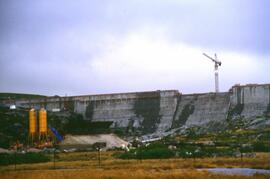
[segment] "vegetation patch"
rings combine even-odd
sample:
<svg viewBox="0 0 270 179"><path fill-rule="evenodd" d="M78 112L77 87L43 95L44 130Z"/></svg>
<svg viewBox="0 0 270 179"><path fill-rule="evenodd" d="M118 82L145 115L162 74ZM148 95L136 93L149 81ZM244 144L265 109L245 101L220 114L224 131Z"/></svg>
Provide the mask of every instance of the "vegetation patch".
<svg viewBox="0 0 270 179"><path fill-rule="evenodd" d="M26 140L28 137L28 111L18 108L15 110L9 110L9 108L1 107L0 108L0 117L1 121L0 128L0 147L5 148L9 148L10 146L11 145L17 141L22 141L26 142Z"/></svg>
<svg viewBox="0 0 270 179"><path fill-rule="evenodd" d="M254 151L259 152L270 152L270 144L269 143L261 142L257 142L253 144Z"/></svg>
<svg viewBox="0 0 270 179"><path fill-rule="evenodd" d="M216 157L233 157L254 156L256 152L270 152L269 133L269 129L259 130L235 129L233 130L228 130L223 132L215 133L199 134L195 134L193 130L185 134L168 136L161 140L149 144L143 145L137 145L137 148L129 151L118 156L119 158L124 159L147 159L172 158L170 157L179 158L193 158ZM159 154L161 151L164 155Z"/></svg>
<svg viewBox="0 0 270 179"><path fill-rule="evenodd" d="M200 143L180 142L176 143L173 145L169 143L165 142L166 143L150 143L152 144L146 146L142 146L136 149L133 149L128 152L120 154L118 157L122 159L153 159L170 158L174 157L175 158L195 158L225 156L235 156L235 155L239 149L243 149L239 152L251 152L251 150L243 150L247 148L242 148L231 146L221 146L209 145Z"/></svg>
<svg viewBox="0 0 270 179"><path fill-rule="evenodd" d="M134 149L130 151L119 155L119 158L124 159L158 159L171 158L175 156L175 153L171 150L165 145L161 144L150 144L149 146L145 146Z"/></svg>
<svg viewBox="0 0 270 179"><path fill-rule="evenodd" d="M135 102L134 106L134 110L137 117L141 117L145 120L142 121L142 131L144 134L148 133L152 133L156 130L157 126L157 125L160 121L160 114L159 116L160 108L160 93L158 92L147 92L145 93L137 93L138 97Z"/></svg>
<svg viewBox="0 0 270 179"><path fill-rule="evenodd" d="M119 126L118 128L114 128L110 130L115 134L120 137L125 137L128 133L128 132L127 128L123 127L120 128Z"/></svg>
<svg viewBox="0 0 270 179"><path fill-rule="evenodd" d="M228 147L221 147L211 146L199 144L190 144L184 143L182 144L178 144L179 148L176 153L177 153L177 156L184 158L195 158L208 157L227 156L232 156L234 155L234 151L232 148Z"/></svg>
<svg viewBox="0 0 270 179"><path fill-rule="evenodd" d="M20 153L13 153L11 154L4 153L0 154L0 165L7 165L14 164L31 163L35 163L48 162L50 160L49 157L42 153L24 153L26 154Z"/></svg>

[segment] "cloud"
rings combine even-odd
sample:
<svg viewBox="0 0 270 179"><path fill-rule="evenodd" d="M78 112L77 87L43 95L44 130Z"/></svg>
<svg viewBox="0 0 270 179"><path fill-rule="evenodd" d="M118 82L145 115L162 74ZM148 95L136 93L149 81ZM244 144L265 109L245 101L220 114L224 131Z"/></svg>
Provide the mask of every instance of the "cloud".
<svg viewBox="0 0 270 179"><path fill-rule="evenodd" d="M153 27L146 26L135 30L122 39L118 39L108 38L108 46L104 47L106 51L98 56L94 57L90 64L91 69L102 84L112 91L123 91L169 89L178 89L186 93L195 92L204 92L213 91L214 81L213 63L202 55L203 52L213 54L210 49L206 49L178 42L178 43L170 41L171 37L168 36L164 27ZM230 51L221 51L219 55L220 59L223 63L220 69L220 82L222 91L227 91L227 89L236 83L251 82L256 81L257 77L263 72L262 62L259 61L256 56L250 56Z"/></svg>
<svg viewBox="0 0 270 179"><path fill-rule="evenodd" d="M166 89L176 89L185 93L214 91L213 63L202 55L203 51L213 57L215 51L222 62L220 69L220 86L222 91L227 91L234 83L269 83L270 78L268 74L269 65L269 41L266 37L269 31L267 1L234 1L218 2L211 0L200 2L196 0L186 1L171 0L167 1L121 1L113 2L106 0L99 2L80 0L78 2L61 0L56 2L46 1L31 1L25 0L19 3L11 2L2 5L0 21L1 26L0 35L1 39L0 44L0 91L35 93L48 94L71 95Z"/></svg>

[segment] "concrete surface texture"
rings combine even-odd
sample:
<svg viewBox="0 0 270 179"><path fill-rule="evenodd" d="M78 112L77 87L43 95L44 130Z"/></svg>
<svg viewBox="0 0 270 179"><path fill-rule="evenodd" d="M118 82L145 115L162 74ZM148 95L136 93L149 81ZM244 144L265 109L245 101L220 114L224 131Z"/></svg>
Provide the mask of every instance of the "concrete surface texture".
<svg viewBox="0 0 270 179"><path fill-rule="evenodd" d="M234 120L238 118L243 118L248 121L251 125L256 126L270 125L269 119L270 111L270 84L258 85L254 84L240 86L238 85L232 87L229 92L217 93L189 94L182 94L176 90L155 91L131 93L108 94L64 97L49 97L42 99L15 100L15 104L19 106L41 108L42 106L51 111L54 109L67 110L82 114L86 120L97 121L113 121L112 128L132 128L144 131L143 133L149 133L162 132L185 126L189 127L194 126L212 126L216 123L222 124L229 120ZM1 102L8 105L9 101Z"/></svg>

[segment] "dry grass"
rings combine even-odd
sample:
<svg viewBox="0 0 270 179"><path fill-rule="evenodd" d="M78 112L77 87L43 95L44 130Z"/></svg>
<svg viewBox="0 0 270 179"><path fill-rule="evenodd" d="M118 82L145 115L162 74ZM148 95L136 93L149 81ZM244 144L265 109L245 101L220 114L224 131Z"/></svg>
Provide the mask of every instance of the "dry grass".
<svg viewBox="0 0 270 179"><path fill-rule="evenodd" d="M83 155L89 159L95 158L96 153L86 153L61 154L60 159L64 160L56 162L56 170L53 170L53 164L52 162L36 164L25 164L17 166L17 171L14 171L14 166L1 167L0 179L11 178L27 178L32 179L42 178L46 179L57 178L128 178L220 178L251 178L247 176L225 175L212 174L205 171L198 171L194 168L231 167L263 168L270 169L270 154L262 153L257 155L256 158L243 158L243 161L239 158L225 158L225 157L197 159L196 160L190 159L179 159L145 160L141 161L135 160L127 160L113 159L112 152L106 152L102 153L102 160L101 165L99 168L97 160L86 160L70 161L70 158L76 159L79 158L83 159ZM269 175L258 175L251 177L254 178L270 178Z"/></svg>
<svg viewBox="0 0 270 179"><path fill-rule="evenodd" d="M253 178L262 179L268 177L265 175L257 175L250 177L246 176L234 175L225 175L213 174L203 171L198 171L189 169L177 170L170 170L166 171L158 170L152 170L148 171L143 169L137 170L127 170L123 169L119 170L114 170L92 169L86 169L82 170L52 170L30 171L6 172L0 175L2 179L11 178L16 178L25 179L23 178L32 179L38 179L36 178L45 179L49 179L56 178L60 179L69 178L116 178L114 179L123 178L178 178L176 179L183 178L203 178L218 179L222 178L229 179L235 179Z"/></svg>

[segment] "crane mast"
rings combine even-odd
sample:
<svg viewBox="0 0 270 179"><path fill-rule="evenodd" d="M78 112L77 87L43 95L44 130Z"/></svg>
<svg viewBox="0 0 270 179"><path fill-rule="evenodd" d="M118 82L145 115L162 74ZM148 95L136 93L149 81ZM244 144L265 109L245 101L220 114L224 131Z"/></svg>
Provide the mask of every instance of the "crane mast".
<svg viewBox="0 0 270 179"><path fill-rule="evenodd" d="M219 78L218 71L218 67L221 66L221 61L218 61L216 53L214 58L213 58L208 55L204 53L203 54L203 55L210 59L214 62L214 67L215 83L215 92L218 93L219 91Z"/></svg>

